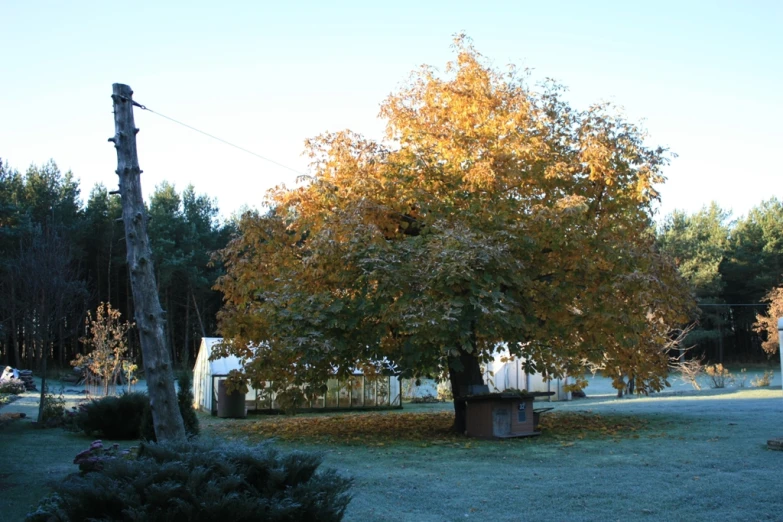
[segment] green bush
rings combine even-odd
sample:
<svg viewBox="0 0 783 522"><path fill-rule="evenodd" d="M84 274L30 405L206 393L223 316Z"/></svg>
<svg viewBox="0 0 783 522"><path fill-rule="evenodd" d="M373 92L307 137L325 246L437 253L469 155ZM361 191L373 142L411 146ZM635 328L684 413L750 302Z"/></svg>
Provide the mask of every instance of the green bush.
<svg viewBox="0 0 783 522"><path fill-rule="evenodd" d="M100 398L80 407L74 422L79 429L89 436L101 436L113 440L131 440L142 439L155 442L156 438L154 431L151 408L148 395L143 392L122 393L119 397L112 396ZM198 419L193 406L193 400L190 373L179 381L178 403L185 426L186 432L190 438L198 435L199 431Z"/></svg>
<svg viewBox="0 0 783 522"><path fill-rule="evenodd" d="M260 521L340 521L350 500L349 489L351 481L331 470L317 471L322 459L319 455L297 452L283 455L268 443L250 447L233 444L196 443L180 441L159 444L143 443L134 458L103 458L99 471L71 475L67 480L53 485L54 494L43 500L36 511L27 515L28 522L94 520L172 522L229 520L233 522Z"/></svg>
<svg viewBox="0 0 783 522"><path fill-rule="evenodd" d="M178 387L177 398L179 410L182 417L188 439L198 436L199 432L199 424L197 415L193 405L194 401L194 397L192 393L192 377L190 373L186 371L181 373L178 379ZM153 442L157 440L155 435L151 408L148 403L144 413L140 432L142 439Z"/></svg>
<svg viewBox="0 0 783 522"><path fill-rule="evenodd" d="M177 398L180 412L182 416L186 432L190 437L198 436L200 430L198 418L194 406L195 399L192 391L193 381L192 374L188 371L184 371L179 375L178 382L178 389Z"/></svg>
<svg viewBox="0 0 783 522"><path fill-rule="evenodd" d="M123 394L117 397L111 396L95 399L81 408L76 421L77 426L88 435L100 435L113 440L132 440L139 439L141 435L141 428L145 410L149 403L149 399L146 393L137 392Z"/></svg>
<svg viewBox="0 0 783 522"><path fill-rule="evenodd" d="M12 378L6 380L0 381L0 393L7 394L19 395L25 392L26 388L24 382L20 379Z"/></svg>
<svg viewBox="0 0 783 522"><path fill-rule="evenodd" d="M63 396L64 391L62 386L58 395L55 395L47 390L44 396L44 404L42 412L42 417L43 427L51 428L63 426L66 421L65 410L65 400Z"/></svg>

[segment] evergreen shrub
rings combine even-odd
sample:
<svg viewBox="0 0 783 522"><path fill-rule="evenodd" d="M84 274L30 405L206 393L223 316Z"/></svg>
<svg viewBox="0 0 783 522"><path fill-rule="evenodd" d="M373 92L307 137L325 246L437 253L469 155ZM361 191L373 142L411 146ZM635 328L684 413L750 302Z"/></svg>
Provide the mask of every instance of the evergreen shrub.
<svg viewBox="0 0 783 522"><path fill-rule="evenodd" d="M76 422L77 426L89 436L99 435L112 440L132 440L139 439L141 435L141 428L145 410L149 403L148 394L141 392L132 392L116 396L109 396L94 400L81 407Z"/></svg>
<svg viewBox="0 0 783 522"><path fill-rule="evenodd" d="M61 386L59 395L55 395L47 390L44 396L44 403L42 411L42 423L41 427L52 428L64 426L66 422L65 410L65 400L63 396L64 391Z"/></svg>
<svg viewBox="0 0 783 522"><path fill-rule="evenodd" d="M234 522L273 521L340 521L350 500L349 489L352 482L331 470L317 470L323 460L320 455L298 452L282 454L269 442L252 447L235 444L178 441L162 443L143 443L133 458L105 458L96 470L69 476L66 480L53 485L54 493L43 500L36 511L27 515L27 522L95 520L169 522L207 522L224 520Z"/></svg>
<svg viewBox="0 0 783 522"><path fill-rule="evenodd" d="M185 430L189 437L193 437L198 435L200 430L199 423L194 404L195 401L192 389L193 385L193 378L191 372L187 371L182 371L177 380L178 387L177 398L180 412L185 426Z"/></svg>
<svg viewBox="0 0 783 522"><path fill-rule="evenodd" d="M156 440L148 394L142 392L123 393L118 397L110 396L94 400L80 407L75 420L75 425L89 436L100 436L112 440L133 440L140 439L152 441ZM177 396L179 408L185 425L186 432L190 438L197 436L199 432L198 419L193 404L193 395L191 389L192 378L188 372L179 380L179 390Z"/></svg>
<svg viewBox="0 0 783 522"><path fill-rule="evenodd" d="M189 371L184 371L178 376L177 385L178 383L177 399L179 410L182 417L188 439L198 436L200 430L198 418L194 406L194 397L192 391L192 375ZM154 442L157 440L154 430L151 407L147 404L144 413L141 429L141 438L145 440Z"/></svg>

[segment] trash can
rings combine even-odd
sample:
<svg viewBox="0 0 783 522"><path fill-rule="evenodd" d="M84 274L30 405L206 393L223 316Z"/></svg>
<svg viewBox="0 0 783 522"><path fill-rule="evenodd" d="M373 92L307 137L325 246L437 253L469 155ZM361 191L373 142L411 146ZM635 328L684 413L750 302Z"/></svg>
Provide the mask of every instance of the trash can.
<svg viewBox="0 0 783 522"><path fill-rule="evenodd" d="M245 418L247 414L245 399L245 395L239 391L235 390L229 394L227 391L227 386L226 381L222 379L218 381L218 401L217 416L221 418Z"/></svg>

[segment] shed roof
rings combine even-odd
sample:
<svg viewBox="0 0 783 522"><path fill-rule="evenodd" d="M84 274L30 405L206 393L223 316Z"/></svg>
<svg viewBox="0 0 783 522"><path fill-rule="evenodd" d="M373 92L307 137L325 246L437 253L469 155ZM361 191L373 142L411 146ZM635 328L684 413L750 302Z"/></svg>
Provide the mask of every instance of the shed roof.
<svg viewBox="0 0 783 522"><path fill-rule="evenodd" d="M555 392L534 392L511 393L507 392L487 393L486 394L470 395L463 398L463 400L470 402L477 401L498 401L528 399L538 397L546 397L554 395Z"/></svg>

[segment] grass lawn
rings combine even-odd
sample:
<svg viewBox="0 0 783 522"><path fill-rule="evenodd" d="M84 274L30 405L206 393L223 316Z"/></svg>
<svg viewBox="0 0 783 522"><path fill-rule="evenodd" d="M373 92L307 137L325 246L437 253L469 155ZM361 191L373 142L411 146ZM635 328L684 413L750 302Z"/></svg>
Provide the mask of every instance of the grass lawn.
<svg viewBox="0 0 783 522"><path fill-rule="evenodd" d="M353 497L345 520L443 521L460 520L705 520L782 520L783 499L778 482L783 463L783 452L766 449L767 439L783 436L783 393L777 388L665 393L652 398L615 399L608 396L555 404L556 414L549 414L544 435L538 438L497 441L476 441L448 434L449 404L415 405L382 414L353 414L282 417L251 417L245 420L227 420L201 416L204 436L255 441L274 434L283 448L313 450L325 453L325 465L354 478ZM27 421L19 421L0 429L0 520L20 520L46 491L46 481L59 480L77 468L71 462L75 454L86 447L90 440L58 430L36 430Z"/></svg>
<svg viewBox="0 0 783 522"><path fill-rule="evenodd" d="M283 448L324 451L327 465L355 478L354 495L345 520L413 520L417 521L486 520L695 520L782 520L783 498L777 481L783 465L783 452L767 450L766 440L783 435L783 395L779 389L735 389L658 395L654 398L603 398L556 404L561 420L585 419L585 430L567 422L555 425L540 438L497 441L478 441L432 433L429 438L395 442L384 435L368 433L342 417L344 430L330 442L320 435L322 421L313 425L315 443L300 436L301 429L269 428L263 425L304 422L267 418L236 421L209 419L205 428L224 437L244 438L252 441L269 432L278 434ZM448 405L417 405L415 411L448 409Z"/></svg>
<svg viewBox="0 0 783 522"><path fill-rule="evenodd" d="M65 432L60 429L38 429L33 427L33 423L25 419L9 423L0 429L0 520L10 522L23 520L25 515L44 496L49 492L48 484L53 481L58 481L67 475L79 470L72 463L74 456L88 446L90 441L85 437Z"/></svg>

